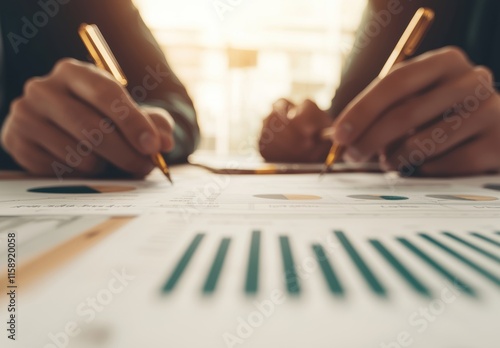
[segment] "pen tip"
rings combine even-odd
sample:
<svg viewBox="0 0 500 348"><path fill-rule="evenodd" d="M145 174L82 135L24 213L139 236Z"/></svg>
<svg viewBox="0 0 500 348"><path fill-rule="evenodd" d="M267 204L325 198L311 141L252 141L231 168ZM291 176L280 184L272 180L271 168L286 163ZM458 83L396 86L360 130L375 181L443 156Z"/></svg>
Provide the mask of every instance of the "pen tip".
<svg viewBox="0 0 500 348"><path fill-rule="evenodd" d="M174 184L172 179L170 173L164 173L166 177L172 185Z"/></svg>
<svg viewBox="0 0 500 348"><path fill-rule="evenodd" d="M319 178L322 178L328 171L329 167L326 165L325 165L319 175Z"/></svg>
<svg viewBox="0 0 500 348"><path fill-rule="evenodd" d="M173 186L173 180L172 180L168 166L165 160L161 154L157 154L153 156L152 155L152 160L155 166L159 168L164 175L169 181Z"/></svg>

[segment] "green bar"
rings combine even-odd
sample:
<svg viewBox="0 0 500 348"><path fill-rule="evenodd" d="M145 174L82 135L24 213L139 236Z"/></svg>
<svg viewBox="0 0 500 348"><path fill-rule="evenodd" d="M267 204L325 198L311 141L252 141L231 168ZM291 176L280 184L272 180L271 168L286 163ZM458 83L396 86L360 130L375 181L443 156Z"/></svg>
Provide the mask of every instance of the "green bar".
<svg viewBox="0 0 500 348"><path fill-rule="evenodd" d="M453 234L448 232L444 232L443 234L452 239L468 247L489 258L498 263L500 263L500 257L497 256L482 248L463 239Z"/></svg>
<svg viewBox="0 0 500 348"><path fill-rule="evenodd" d="M334 231L337 237L353 261L361 273L364 277L368 284L375 293L380 296L387 296L387 291L383 286L378 280L371 270L357 251L346 236L342 231Z"/></svg>
<svg viewBox="0 0 500 348"><path fill-rule="evenodd" d="M404 238L398 238L397 240L422 260L447 279L460 289L463 292L471 296L477 296L476 291L469 285L446 269L415 245L406 239Z"/></svg>
<svg viewBox="0 0 500 348"><path fill-rule="evenodd" d="M182 275L203 239L205 234L197 234L178 263L168 281L163 288L163 293L168 293L172 291L175 287L177 283Z"/></svg>
<svg viewBox="0 0 500 348"><path fill-rule="evenodd" d="M258 288L259 267L260 249L261 231L254 231L252 235L250 250L245 289L246 294L254 294L257 292Z"/></svg>
<svg viewBox="0 0 500 348"><path fill-rule="evenodd" d="M376 240L369 240L372 245L394 268L415 290L421 294L427 297L431 297L431 293L429 289L424 285L412 274L410 270L399 261L380 241Z"/></svg>
<svg viewBox="0 0 500 348"><path fill-rule="evenodd" d="M323 273L329 287L330 291L336 295L344 296L344 290L338 278L329 261L324 249L321 245L313 245L312 247Z"/></svg>
<svg viewBox="0 0 500 348"><path fill-rule="evenodd" d="M420 234L421 237L454 257L479 273L494 283L495 285L500 286L500 279L485 269L474 262L465 257L458 252L452 249L430 236L426 234Z"/></svg>
<svg viewBox="0 0 500 348"><path fill-rule="evenodd" d="M295 266L291 249L290 245L289 238L285 236L280 236L280 243L282 254L284 268L285 274L285 279L288 293L294 295L298 295L301 291Z"/></svg>
<svg viewBox="0 0 500 348"><path fill-rule="evenodd" d="M475 237L487 242L488 242L498 247L500 247L500 242L497 241L483 235L478 233L471 233L471 235L475 236ZM499 232L498 234L500 234Z"/></svg>
<svg viewBox="0 0 500 348"><path fill-rule="evenodd" d="M223 266L226 255L230 245L231 239L225 237L221 242L216 255L215 259L213 263L209 274L206 280L203 290L204 294L210 294L214 292Z"/></svg>

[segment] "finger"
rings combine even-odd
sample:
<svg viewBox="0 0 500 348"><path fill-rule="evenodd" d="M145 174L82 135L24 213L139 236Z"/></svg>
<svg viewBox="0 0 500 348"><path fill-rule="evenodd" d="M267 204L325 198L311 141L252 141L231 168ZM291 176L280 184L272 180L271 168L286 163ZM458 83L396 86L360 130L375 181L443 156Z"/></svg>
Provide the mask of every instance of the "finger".
<svg viewBox="0 0 500 348"><path fill-rule="evenodd" d="M269 128L274 132L280 132L282 131L290 124L291 120L288 116L288 114L282 111L277 110L273 110L269 116L263 120L263 128Z"/></svg>
<svg viewBox="0 0 500 348"><path fill-rule="evenodd" d="M57 161L85 176L95 176L103 173L106 167L106 162L93 152L89 152L88 149L82 148L81 151L78 147L77 140L70 136L56 125L39 116L33 116L35 111L26 109L24 111L18 110L16 117L16 121L12 129L15 133L25 138L29 139L37 146L53 157L51 162ZM74 158L76 153L79 159ZM77 149L75 152L71 149Z"/></svg>
<svg viewBox="0 0 500 348"><path fill-rule="evenodd" d="M323 130L331 125L332 121L328 114L322 110L312 101L307 100L293 109L294 113L293 117L290 122L290 131L288 134L294 137L291 139L282 138L283 141L278 148L281 154L281 160L283 160L282 152L287 151L283 148L288 148L286 162L318 162L324 160L328 151L331 146L331 142L324 140L321 135Z"/></svg>
<svg viewBox="0 0 500 348"><path fill-rule="evenodd" d="M421 166L418 171L418 175L427 176L443 177L452 176L464 176L497 173L500 169L500 157L497 151L497 140L498 134L480 138L473 142L465 144L454 151L440 158L435 159Z"/></svg>
<svg viewBox="0 0 500 348"><path fill-rule="evenodd" d="M284 162L299 160L301 153L301 147L296 144L302 144L302 137L295 129L289 126L289 120L280 113L273 112L265 121L259 139L259 149L261 154L267 161Z"/></svg>
<svg viewBox="0 0 500 348"><path fill-rule="evenodd" d="M149 116L155 125L157 129L160 134L161 140L161 152L171 152L175 145L175 141L173 135L173 131L175 124L173 117L164 109L156 107L144 107L143 109Z"/></svg>
<svg viewBox="0 0 500 348"><path fill-rule="evenodd" d="M12 128L12 116L8 114L1 128L1 140L0 145L5 152L9 154L12 154L12 148L15 141L15 136L11 128ZM12 105L16 103L18 101L13 101Z"/></svg>
<svg viewBox="0 0 500 348"><path fill-rule="evenodd" d="M392 143L417 128L430 122L438 116L443 114L455 105L474 102L474 109L482 107L494 93L492 85L492 73L484 67L476 67L472 71L442 84L422 95L414 97L391 109L383 116L347 150L349 157L359 161L363 161L386 148ZM480 125L471 125L477 129ZM462 133L457 134L457 137L466 130L462 129ZM478 110L477 114L482 114Z"/></svg>
<svg viewBox="0 0 500 348"><path fill-rule="evenodd" d="M295 108L295 104L294 104L290 101L288 99L282 98L273 103L273 111L284 116L288 116L290 111Z"/></svg>
<svg viewBox="0 0 500 348"><path fill-rule="evenodd" d="M149 116L142 112L126 91L111 75L96 68L91 65L73 60L64 60L55 67L53 74L56 80L66 88L78 98L85 102L113 121L132 147L144 155L151 155L160 151L160 136Z"/></svg>
<svg viewBox="0 0 500 348"><path fill-rule="evenodd" d="M494 122L498 123L496 115L498 102L492 99L485 104L474 114L467 118L462 118L458 115L455 115L429 127L410 137L400 146L390 154L388 162L391 169L396 169L392 164L406 161L418 166L434 158L439 157L485 132Z"/></svg>
<svg viewBox="0 0 500 348"><path fill-rule="evenodd" d="M397 103L425 90L441 81L454 78L472 69L471 65L463 52L455 48L444 48L421 56L401 65L389 73L387 77L380 80L376 80L351 102L341 114L335 124L334 140L347 146L353 143L388 109Z"/></svg>
<svg viewBox="0 0 500 348"><path fill-rule="evenodd" d="M327 157L331 148L331 142L322 142L316 146L312 149L311 150L307 156L308 160L304 162L315 163L323 163Z"/></svg>
<svg viewBox="0 0 500 348"><path fill-rule="evenodd" d="M301 105L296 108L296 116L292 120L290 124L293 127L305 137L310 138L315 137L319 139L322 131L326 128L331 127L332 121L328 114L317 106L317 104L309 100L305 100Z"/></svg>
<svg viewBox="0 0 500 348"><path fill-rule="evenodd" d="M149 158L136 151L119 131L116 130L114 124L110 124L109 120L103 119L101 115L94 109L65 93L61 93L57 89L44 87L40 86L39 88L32 87L29 93L29 99L39 101L36 106L31 106L32 109L36 109L39 114L57 125L77 141L77 146L82 146L90 148L103 158L122 170L142 177L154 168ZM75 147L72 151L78 151Z"/></svg>
<svg viewBox="0 0 500 348"><path fill-rule="evenodd" d="M331 146L331 143L323 141L320 136L322 130L331 125L331 120L327 114L318 108L316 104L311 101L307 100L297 107L285 100L281 100L274 104L275 111L265 120L259 143L260 151L263 157L268 161L297 162L316 162L321 155L325 152L325 147ZM284 109L288 109L288 115L284 115ZM281 107L276 105L281 103Z"/></svg>
<svg viewBox="0 0 500 348"><path fill-rule="evenodd" d="M23 136L18 135L13 142L13 146L12 157L20 166L30 173L38 176L51 177L55 175L52 165L54 161L53 156Z"/></svg>

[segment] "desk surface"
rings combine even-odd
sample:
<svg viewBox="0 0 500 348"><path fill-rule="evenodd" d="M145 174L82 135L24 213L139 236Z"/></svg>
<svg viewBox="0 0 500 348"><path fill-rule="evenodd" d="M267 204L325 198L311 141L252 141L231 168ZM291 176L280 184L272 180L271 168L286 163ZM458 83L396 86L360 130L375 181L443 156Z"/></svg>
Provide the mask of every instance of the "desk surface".
<svg viewBox="0 0 500 348"><path fill-rule="evenodd" d="M173 168L175 185L171 187L157 171L145 181L131 181L12 179L0 180L0 260L6 259L6 234L15 232L18 245L17 276L18 282L19 344L23 347L51 346L53 337L67 337L73 347L226 347L241 341L248 347L330 347L333 341L340 347L374 347L399 339L412 340L412 347L469 347L496 348L500 339L497 328L500 310L500 253L500 192L485 186L500 184L500 176L450 180L406 179L380 174L334 174L319 181L316 175L229 176L212 174L198 168L183 166ZM36 189L86 185L90 187L128 186L130 191L104 190L83 194L31 192ZM430 322L421 312L422 307L439 320ZM0 304L2 311L9 299L2 295ZM65 333L69 323L72 336ZM0 337L3 346L11 343Z"/></svg>

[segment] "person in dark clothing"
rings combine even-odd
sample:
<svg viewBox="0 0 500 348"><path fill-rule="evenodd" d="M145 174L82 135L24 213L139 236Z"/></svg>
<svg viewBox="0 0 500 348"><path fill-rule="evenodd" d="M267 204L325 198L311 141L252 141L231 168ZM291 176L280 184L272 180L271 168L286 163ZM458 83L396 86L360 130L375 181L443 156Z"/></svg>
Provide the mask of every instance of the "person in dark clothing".
<svg viewBox="0 0 500 348"><path fill-rule="evenodd" d="M309 100L297 106L284 99L277 102L270 116L265 120L259 144L262 156L269 161L322 162L326 157L332 142L321 140L322 129L333 126L334 132L332 140L345 146L344 160L354 162L378 160L384 170L396 170L405 175L444 176L475 175L498 172L500 168L500 99L495 87L494 76L500 76L500 2L492 0L444 0L440 1L424 0L405 1L401 0L369 0L352 52L348 60L338 89L328 111L320 110L314 102ZM429 7L436 11L435 22L415 56L397 66L381 81L377 76L418 7Z"/></svg>
<svg viewBox="0 0 500 348"><path fill-rule="evenodd" d="M193 104L186 90L168 65L162 52L131 0L24 0L8 1L0 0L0 118L1 130L0 169L24 169L34 174L48 176L100 176L124 174L143 177L154 168L149 156L162 151L170 163L184 162L196 147L200 136ZM78 28L83 23L96 24L101 30L128 79L128 87L124 88L109 74L98 69L91 64L86 50L78 35Z"/></svg>

